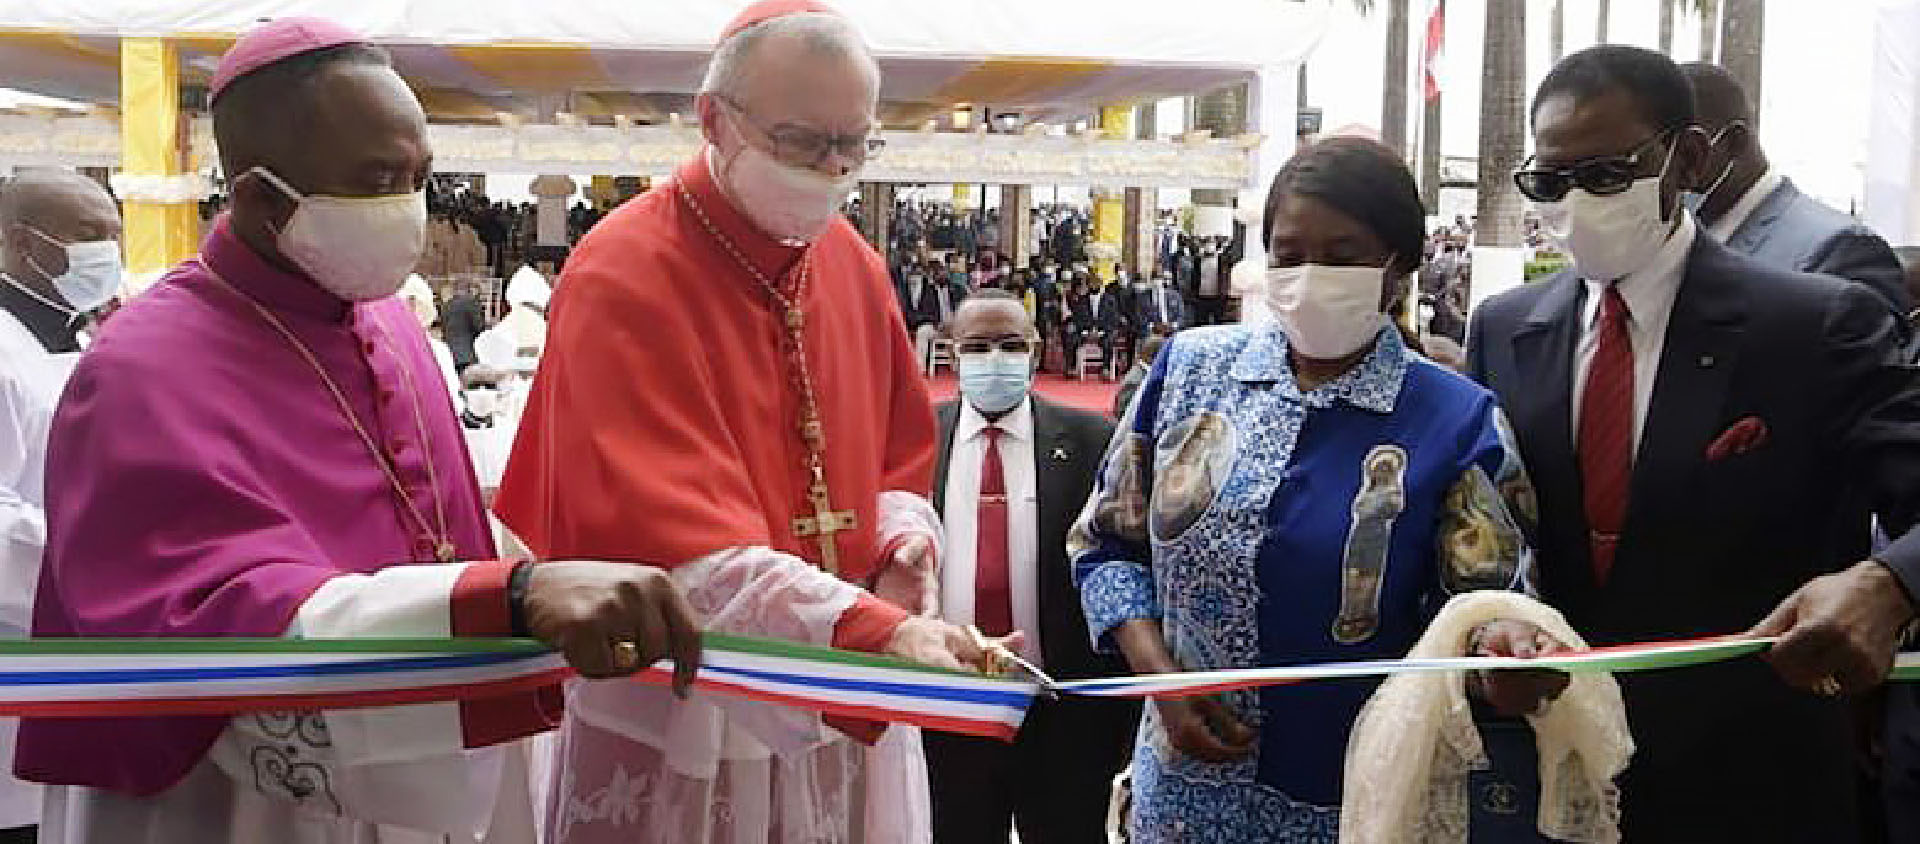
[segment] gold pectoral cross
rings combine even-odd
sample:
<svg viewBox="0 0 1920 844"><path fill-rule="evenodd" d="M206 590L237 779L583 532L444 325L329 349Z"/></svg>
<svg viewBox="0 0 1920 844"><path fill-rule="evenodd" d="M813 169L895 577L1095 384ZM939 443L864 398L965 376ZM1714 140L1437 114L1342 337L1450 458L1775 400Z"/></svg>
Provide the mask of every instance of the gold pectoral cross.
<svg viewBox="0 0 1920 844"><path fill-rule="evenodd" d="M839 571L835 533L854 529L857 524L857 514L850 510L836 511L832 509L828 490L823 478L817 476L809 489L809 500L815 514L793 518L794 535L801 538L817 537L820 544L822 566L831 574L837 575Z"/></svg>

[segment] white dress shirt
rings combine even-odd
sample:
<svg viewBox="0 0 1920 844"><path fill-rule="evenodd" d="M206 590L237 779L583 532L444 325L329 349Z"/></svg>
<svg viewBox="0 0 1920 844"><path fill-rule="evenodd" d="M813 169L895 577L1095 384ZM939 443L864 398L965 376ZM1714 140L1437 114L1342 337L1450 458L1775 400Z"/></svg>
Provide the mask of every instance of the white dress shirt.
<svg viewBox="0 0 1920 844"><path fill-rule="evenodd" d="M1027 634L1020 656L1040 662L1038 587L1038 510L1033 415L1029 398L994 423L1001 431L998 448L1003 467L1008 507L1008 571L1012 619L1016 629ZM956 624L971 624L975 621L977 518L981 465L987 442L984 430L990 422L962 398L951 446L942 517L946 527L947 545L940 577L942 618Z"/></svg>
<svg viewBox="0 0 1920 844"><path fill-rule="evenodd" d="M1776 170L1770 166L1720 219L1708 226L1707 231L1715 240L1724 243L1747 221L1762 202L1779 188L1785 178Z"/></svg>
<svg viewBox="0 0 1920 844"><path fill-rule="evenodd" d="M1633 353L1633 403L1634 425L1631 442L1636 455L1640 445L1671 313L1697 229L1691 214L1683 214L1678 228L1645 269L1615 281L1629 312L1628 331ZM1597 318L1606 283L1587 280L1581 318L1582 331L1573 363L1571 423L1576 444L1588 372L1598 346Z"/></svg>

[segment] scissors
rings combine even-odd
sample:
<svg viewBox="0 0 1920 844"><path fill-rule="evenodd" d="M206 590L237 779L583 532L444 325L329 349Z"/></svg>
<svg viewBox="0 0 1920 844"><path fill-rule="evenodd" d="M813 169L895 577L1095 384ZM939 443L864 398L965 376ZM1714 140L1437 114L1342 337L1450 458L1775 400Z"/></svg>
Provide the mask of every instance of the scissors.
<svg viewBox="0 0 1920 844"><path fill-rule="evenodd" d="M991 656L995 664L995 674L1003 673L1005 667L1009 665L1023 673L1039 685L1042 692L1050 699L1058 699L1062 691L1057 682L1039 667L986 636L974 626L970 625L966 628L976 645Z"/></svg>

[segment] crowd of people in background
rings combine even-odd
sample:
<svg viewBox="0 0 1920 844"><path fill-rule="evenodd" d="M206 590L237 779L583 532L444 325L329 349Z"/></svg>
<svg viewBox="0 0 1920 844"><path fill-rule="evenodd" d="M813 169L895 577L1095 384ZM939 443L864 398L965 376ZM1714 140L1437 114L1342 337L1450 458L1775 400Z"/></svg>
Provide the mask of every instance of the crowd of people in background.
<svg viewBox="0 0 1920 844"><path fill-rule="evenodd" d="M1023 303L1040 333L1040 371L1062 374L1078 373L1086 362L1113 378L1131 367L1150 338L1169 336L1184 328L1233 320L1230 272L1238 258L1229 238L1197 236L1182 230L1167 216L1156 229L1151 268L1137 273L1121 261L1102 267L1095 265L1087 249L1088 220L1084 209L1066 205L1046 205L1034 209L1026 262L1014 261L1003 248L999 211L957 211L943 204L899 203L889 233L890 265L897 301L924 367L935 367L934 343L949 336L951 319L967 296L985 289L1005 290Z"/></svg>

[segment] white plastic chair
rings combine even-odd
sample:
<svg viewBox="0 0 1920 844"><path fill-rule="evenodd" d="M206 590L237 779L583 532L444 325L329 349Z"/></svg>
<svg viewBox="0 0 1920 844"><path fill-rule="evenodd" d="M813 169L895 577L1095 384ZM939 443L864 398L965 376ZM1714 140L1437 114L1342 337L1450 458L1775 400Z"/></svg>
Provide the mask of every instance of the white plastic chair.
<svg viewBox="0 0 1920 844"><path fill-rule="evenodd" d="M1089 372L1097 374L1103 374L1105 369L1104 355L1100 346L1092 343L1086 343L1077 348L1072 374L1075 378L1083 381L1088 379Z"/></svg>
<svg viewBox="0 0 1920 844"><path fill-rule="evenodd" d="M954 344L951 339L941 338L931 341L928 348L928 358L926 362L926 372L930 375L937 373L938 369L944 365L951 371L955 370Z"/></svg>

